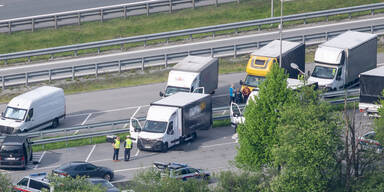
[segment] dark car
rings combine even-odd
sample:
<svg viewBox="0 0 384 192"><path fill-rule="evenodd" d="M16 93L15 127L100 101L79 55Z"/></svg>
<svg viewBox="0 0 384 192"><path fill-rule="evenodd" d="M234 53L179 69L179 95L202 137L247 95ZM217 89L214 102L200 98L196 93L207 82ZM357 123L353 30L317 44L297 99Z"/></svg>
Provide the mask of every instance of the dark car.
<svg viewBox="0 0 384 192"><path fill-rule="evenodd" d="M33 158L32 149L31 143L28 137L24 136L12 136L10 135L6 137L5 138L0 148L0 167L3 168L20 168L25 169L29 161L32 161Z"/></svg>
<svg viewBox="0 0 384 192"><path fill-rule="evenodd" d="M165 176L177 179L181 179L181 180L185 181L190 178L207 180L207 182L210 178L210 173L207 171L200 169L193 168L185 164L173 163L165 163L155 162L154 165L161 172L161 176Z"/></svg>
<svg viewBox="0 0 384 192"><path fill-rule="evenodd" d="M88 178L88 179L92 184L96 185L100 185L100 187L102 187L106 189L106 192L120 192L120 190L113 185L108 181L104 179L98 178Z"/></svg>
<svg viewBox="0 0 384 192"><path fill-rule="evenodd" d="M114 176L114 174L112 170L108 168L104 167L97 166L87 162L79 161L74 161L62 165L58 168L57 168L51 171L54 175L63 176L70 176L74 178L77 176L81 176L96 177L102 178L108 181L112 180Z"/></svg>

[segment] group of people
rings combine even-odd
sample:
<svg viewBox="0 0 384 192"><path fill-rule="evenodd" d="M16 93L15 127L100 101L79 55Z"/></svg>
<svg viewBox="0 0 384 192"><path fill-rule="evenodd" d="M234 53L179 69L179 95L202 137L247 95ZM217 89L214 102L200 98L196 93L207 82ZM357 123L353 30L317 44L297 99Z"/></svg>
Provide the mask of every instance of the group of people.
<svg viewBox="0 0 384 192"><path fill-rule="evenodd" d="M130 158L130 152L132 148L132 140L129 135L127 135L123 145L124 149L124 161L128 161ZM113 159L114 161L118 161L119 152L120 146L120 138L118 137L117 136L114 140L114 142L112 144L114 151L113 155Z"/></svg>
<svg viewBox="0 0 384 192"><path fill-rule="evenodd" d="M246 103L249 96L251 92L251 90L246 85L240 92L240 88L235 88L234 84L232 84L229 89L230 95L230 104L231 102L238 103Z"/></svg>

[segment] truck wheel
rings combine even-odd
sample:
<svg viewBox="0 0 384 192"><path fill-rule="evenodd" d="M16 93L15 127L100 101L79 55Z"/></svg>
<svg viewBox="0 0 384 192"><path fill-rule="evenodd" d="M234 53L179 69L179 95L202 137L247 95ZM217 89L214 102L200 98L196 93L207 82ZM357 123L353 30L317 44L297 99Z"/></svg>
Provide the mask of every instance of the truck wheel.
<svg viewBox="0 0 384 192"><path fill-rule="evenodd" d="M162 146L162 150L160 150L164 153L166 153L168 150L168 143L164 143Z"/></svg>
<svg viewBox="0 0 384 192"><path fill-rule="evenodd" d="M51 129L52 128L53 129L57 128L59 124L59 120L56 118L55 118L52 123Z"/></svg>

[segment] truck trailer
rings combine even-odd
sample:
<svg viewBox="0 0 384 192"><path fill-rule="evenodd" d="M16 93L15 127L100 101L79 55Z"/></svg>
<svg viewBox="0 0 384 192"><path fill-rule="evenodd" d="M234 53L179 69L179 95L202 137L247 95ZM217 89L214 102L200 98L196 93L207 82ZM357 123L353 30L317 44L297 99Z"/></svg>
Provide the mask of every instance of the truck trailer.
<svg viewBox="0 0 384 192"><path fill-rule="evenodd" d="M242 89L247 85L251 91L259 86L261 82L265 79L267 74L271 69L271 68L274 63L278 64L280 57L280 40L274 40L263 47L251 53L250 58L247 65L246 70L247 75L244 81L241 80L240 83L242 85ZM298 70L291 67L291 63L295 63L301 71L305 71L305 46L303 43L286 41L282 41L282 60L281 67L284 68L289 75L289 78L297 79L299 74Z"/></svg>
<svg viewBox="0 0 384 192"><path fill-rule="evenodd" d="M382 66L360 74L360 89L359 108L360 112L363 112L365 116L374 116L374 117L378 116L378 110L380 106L379 101L384 98L382 94L384 89L384 66Z"/></svg>
<svg viewBox="0 0 384 192"><path fill-rule="evenodd" d="M146 120L143 127L137 119L131 118L131 121L135 121L135 123L130 122L132 131L139 132L137 138L137 145L140 150L149 150L166 152L168 148L186 141L195 139L197 137L196 130L201 129L209 129L212 125L213 122L212 117L212 106L211 95L207 94L179 92L155 102L151 103L147 113Z"/></svg>
<svg viewBox="0 0 384 192"><path fill-rule="evenodd" d="M188 56L176 64L173 68L169 73L167 84L165 91L165 93L160 92L160 96L169 96L177 92L195 92L212 94L218 86L218 59L211 57L192 56Z"/></svg>
<svg viewBox="0 0 384 192"><path fill-rule="evenodd" d="M366 71L376 68L377 62L377 35L373 34L353 31L347 31L328 41L318 46L318 47L315 53L315 67L309 79L311 81L318 82L319 87L328 91L341 89L352 86L358 83L359 74Z"/></svg>

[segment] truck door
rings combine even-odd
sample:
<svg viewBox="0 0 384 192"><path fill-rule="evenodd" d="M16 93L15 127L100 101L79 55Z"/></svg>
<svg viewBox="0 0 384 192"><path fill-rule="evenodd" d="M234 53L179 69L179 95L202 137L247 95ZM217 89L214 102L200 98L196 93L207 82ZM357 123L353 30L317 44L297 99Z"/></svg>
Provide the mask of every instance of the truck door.
<svg viewBox="0 0 384 192"><path fill-rule="evenodd" d="M142 127L138 119L137 119L133 117L131 117L130 120L130 133L131 137L137 139L138 132L139 133L142 129Z"/></svg>
<svg viewBox="0 0 384 192"><path fill-rule="evenodd" d="M30 130L28 129L34 128L35 124L34 109L32 108L28 110L25 120L25 128L26 130L24 131Z"/></svg>
<svg viewBox="0 0 384 192"><path fill-rule="evenodd" d="M205 93L205 91L204 87L198 87L194 89L193 92L194 93Z"/></svg>
<svg viewBox="0 0 384 192"><path fill-rule="evenodd" d="M166 134L167 134L168 141L170 141L168 145L170 147L179 143L180 143L179 141L181 134L180 129L178 129L178 122L176 113L174 113L170 118L169 122L168 123Z"/></svg>
<svg viewBox="0 0 384 192"><path fill-rule="evenodd" d="M233 102L231 102L230 111L230 115L231 125L236 125L241 122L241 119L243 115L242 111L239 106L239 105Z"/></svg>

